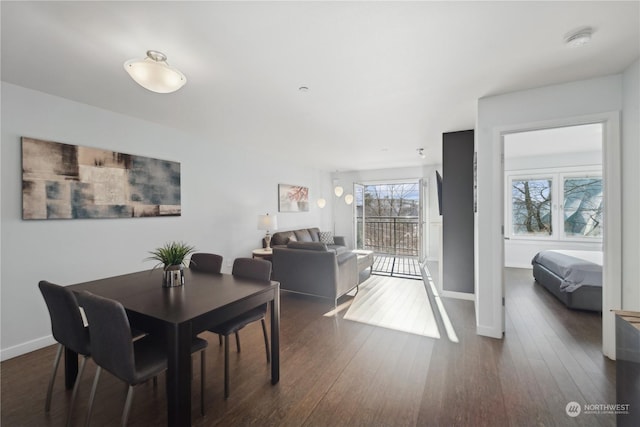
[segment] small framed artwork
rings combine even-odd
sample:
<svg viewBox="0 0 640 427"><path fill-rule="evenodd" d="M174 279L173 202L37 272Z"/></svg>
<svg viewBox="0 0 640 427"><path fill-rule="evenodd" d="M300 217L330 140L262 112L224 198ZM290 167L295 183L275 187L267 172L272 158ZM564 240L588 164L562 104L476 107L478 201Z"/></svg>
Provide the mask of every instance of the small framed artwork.
<svg viewBox="0 0 640 427"><path fill-rule="evenodd" d="M309 211L309 191L308 187L298 186L286 184L278 184L278 192L279 196L278 207L278 212L305 212Z"/></svg>

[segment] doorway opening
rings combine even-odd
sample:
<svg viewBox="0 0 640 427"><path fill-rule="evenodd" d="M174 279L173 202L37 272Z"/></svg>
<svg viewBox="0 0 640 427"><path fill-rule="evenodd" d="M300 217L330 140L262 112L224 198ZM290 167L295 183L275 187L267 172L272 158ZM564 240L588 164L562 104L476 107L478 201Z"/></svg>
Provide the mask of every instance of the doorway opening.
<svg viewBox="0 0 640 427"><path fill-rule="evenodd" d="M596 122L503 133L504 175L503 187L504 223L504 245L503 296L507 296L507 306L515 291L510 286L520 290L519 298L525 293L534 300L546 301L559 312L557 318L562 319L562 312L581 310L581 315L595 317L601 322L605 291L603 268L605 234L607 230L604 213L606 200L603 149L606 134L604 122ZM574 278L566 276L571 271L581 272L583 267L594 273L584 283L567 286ZM515 278L529 277L531 285L523 287Z"/></svg>
<svg viewBox="0 0 640 427"><path fill-rule="evenodd" d="M355 204L354 217L356 233L356 249L374 251L374 263L372 267L372 274L417 279L422 279L419 261L422 257L422 203L421 180L408 180L399 182L355 184Z"/></svg>

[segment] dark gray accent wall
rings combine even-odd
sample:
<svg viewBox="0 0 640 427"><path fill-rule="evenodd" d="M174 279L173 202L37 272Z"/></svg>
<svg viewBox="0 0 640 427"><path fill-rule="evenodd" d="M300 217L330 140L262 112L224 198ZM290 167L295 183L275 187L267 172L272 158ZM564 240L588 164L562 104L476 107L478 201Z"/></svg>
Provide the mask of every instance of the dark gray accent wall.
<svg viewBox="0 0 640 427"><path fill-rule="evenodd" d="M443 290L467 293L474 293L474 215L473 184L474 130L443 133L443 160L442 187L443 243L442 254Z"/></svg>

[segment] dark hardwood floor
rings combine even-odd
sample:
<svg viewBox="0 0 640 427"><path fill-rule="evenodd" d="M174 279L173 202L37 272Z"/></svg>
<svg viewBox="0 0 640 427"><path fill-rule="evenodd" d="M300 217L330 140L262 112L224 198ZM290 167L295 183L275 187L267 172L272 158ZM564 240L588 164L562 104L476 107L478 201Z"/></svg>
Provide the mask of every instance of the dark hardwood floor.
<svg viewBox="0 0 640 427"><path fill-rule="evenodd" d="M283 293L281 308L281 381L272 387L259 324L251 325L241 332L242 353L231 350L231 397L225 401L223 397L223 353L214 334L203 334L210 342L207 354L207 413L203 418L199 412L199 362L194 357L193 420L195 426L535 426L614 426L614 415L581 415L571 419L565 412L566 403L615 403L615 363L603 357L600 351L600 314L570 311L538 285L534 285L530 270L507 269L505 339L499 340L476 336L473 302L442 298L459 339L458 343L450 342L443 331L439 340L375 327L342 319L345 309L335 317L322 316L333 308L327 301ZM59 426L64 424L70 393L64 390L62 372L58 374L50 415L44 413L44 401L55 349L51 346L1 363L1 426ZM156 388L150 383L137 387L129 422L130 426L166 425L165 389L162 379ZM124 403L125 386L107 374L103 374L97 396L92 426L118 425ZM75 410L74 424L81 425L84 421L95 365L89 361Z"/></svg>

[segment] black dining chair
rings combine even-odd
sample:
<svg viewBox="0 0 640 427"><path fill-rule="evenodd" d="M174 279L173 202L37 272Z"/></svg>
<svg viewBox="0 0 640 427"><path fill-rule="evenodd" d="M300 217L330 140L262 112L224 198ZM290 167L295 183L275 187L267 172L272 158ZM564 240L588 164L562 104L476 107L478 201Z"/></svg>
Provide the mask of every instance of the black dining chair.
<svg viewBox="0 0 640 427"><path fill-rule="evenodd" d="M77 300L73 292L62 286L45 281L40 281L38 285L48 309L50 317L53 337L58 342L57 351L54 361L53 372L48 386L45 404L45 413L50 411L53 387L63 349L67 348L82 356L81 362L74 386L68 412L66 425L70 425L75 401L81 379L87 359L91 356L90 337L88 328L85 326Z"/></svg>
<svg viewBox="0 0 640 427"><path fill-rule="evenodd" d="M224 323L209 329L212 332L224 337L224 347L225 361L224 367L225 373L224 378L225 398L229 398L229 335L235 334L237 351L241 350L238 331L253 322L260 320L262 327L266 352L267 363L270 363L270 352L265 320L267 309L267 303L250 310ZM264 281L268 283L270 280L272 266L270 262L262 259L242 258L238 258L234 260L232 272L234 276Z"/></svg>
<svg viewBox="0 0 640 427"><path fill-rule="evenodd" d="M122 426L126 426L133 398L134 386L144 382L156 376L167 369L167 360L166 347L163 342L152 335L148 335L133 341L129 322L125 309L120 302L83 291L77 294L78 303L84 310L87 316L92 343L92 357L98 367L96 371L90 396L86 425L89 425L99 379L102 369L106 370L129 385L121 422ZM191 349L192 353L202 351L202 368L204 368L204 353L208 341L195 337ZM204 380L201 380L201 411L204 415ZM204 370L200 373L204 378Z"/></svg>
<svg viewBox="0 0 640 427"><path fill-rule="evenodd" d="M194 253L190 259L189 268L193 269L194 271L198 271L208 273L215 273L219 274L221 272L223 257L220 255L209 253Z"/></svg>

